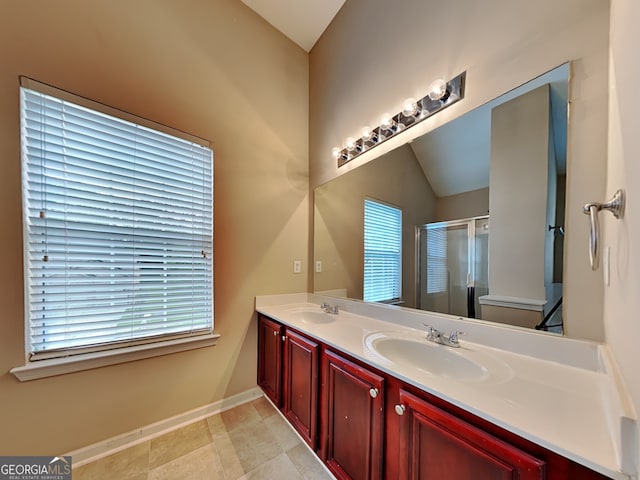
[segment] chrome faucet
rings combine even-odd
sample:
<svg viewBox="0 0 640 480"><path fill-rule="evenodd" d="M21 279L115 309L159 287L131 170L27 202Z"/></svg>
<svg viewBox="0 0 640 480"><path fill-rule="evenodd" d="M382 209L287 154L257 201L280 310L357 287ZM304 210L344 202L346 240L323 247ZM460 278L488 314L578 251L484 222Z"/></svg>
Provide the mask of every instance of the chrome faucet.
<svg viewBox="0 0 640 480"><path fill-rule="evenodd" d="M337 314L339 313L339 309L338 305L333 306L333 307L329 304L323 302L320 306L324 311L325 312L331 314Z"/></svg>
<svg viewBox="0 0 640 480"><path fill-rule="evenodd" d="M464 335L464 332L459 331L455 330L451 331L448 337L444 335L444 333L427 324L423 324L427 329L427 340L440 344L455 348L459 348L460 346L458 339L459 335Z"/></svg>

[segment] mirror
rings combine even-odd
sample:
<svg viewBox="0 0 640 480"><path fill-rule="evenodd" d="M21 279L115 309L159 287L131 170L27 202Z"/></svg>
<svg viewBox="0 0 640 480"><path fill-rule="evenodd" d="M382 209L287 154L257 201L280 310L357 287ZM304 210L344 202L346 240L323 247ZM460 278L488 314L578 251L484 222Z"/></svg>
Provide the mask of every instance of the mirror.
<svg viewBox="0 0 640 480"><path fill-rule="evenodd" d="M314 292L369 301L382 301L420 309L562 333L562 280L564 233L564 192L566 181L567 114L569 65L564 64L480 107L314 189ZM400 212L401 220L397 223L398 247L395 251L381 251L394 242L375 240L384 230L368 210L365 226L365 202Z"/></svg>

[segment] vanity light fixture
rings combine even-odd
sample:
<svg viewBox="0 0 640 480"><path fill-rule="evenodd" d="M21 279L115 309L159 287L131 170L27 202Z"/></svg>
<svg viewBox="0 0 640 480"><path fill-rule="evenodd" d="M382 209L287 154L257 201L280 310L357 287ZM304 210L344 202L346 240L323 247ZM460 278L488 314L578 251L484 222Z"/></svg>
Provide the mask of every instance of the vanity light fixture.
<svg viewBox="0 0 640 480"><path fill-rule="evenodd" d="M395 115L385 114L381 117L379 126L374 128L364 127L361 132L361 138L357 139L350 137L346 139L343 148L336 147L332 148L332 155L337 161L339 167L354 159L358 156L402 131L420 122L431 115L464 98L464 91L466 71L446 82L440 79L436 80L429 85L427 95L420 99L409 98L402 104L402 111Z"/></svg>

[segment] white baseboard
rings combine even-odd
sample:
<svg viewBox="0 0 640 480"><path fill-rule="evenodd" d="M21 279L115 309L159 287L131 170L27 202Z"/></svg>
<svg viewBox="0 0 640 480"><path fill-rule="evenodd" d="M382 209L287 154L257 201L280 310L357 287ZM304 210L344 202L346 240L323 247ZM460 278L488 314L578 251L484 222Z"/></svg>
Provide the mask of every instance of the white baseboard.
<svg viewBox="0 0 640 480"><path fill-rule="evenodd" d="M65 454L71 456L73 468L75 468L123 450L132 446L162 435L173 430L240 405L254 400L263 396L263 392L258 386L249 390L221 400L154 423L126 433L81 448Z"/></svg>

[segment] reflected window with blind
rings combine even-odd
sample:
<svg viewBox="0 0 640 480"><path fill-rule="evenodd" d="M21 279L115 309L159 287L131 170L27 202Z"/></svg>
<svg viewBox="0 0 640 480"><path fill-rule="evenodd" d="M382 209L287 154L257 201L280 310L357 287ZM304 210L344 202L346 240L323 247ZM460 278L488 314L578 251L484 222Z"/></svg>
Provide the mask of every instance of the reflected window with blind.
<svg viewBox="0 0 640 480"><path fill-rule="evenodd" d="M206 141L24 78L21 82L21 121L25 283L26 287L26 339L29 357L32 361L213 333L213 152Z"/></svg>
<svg viewBox="0 0 640 480"><path fill-rule="evenodd" d="M363 300L368 301L391 303L399 301L401 297L402 229L402 211L397 207L377 201L364 199L364 273Z"/></svg>

